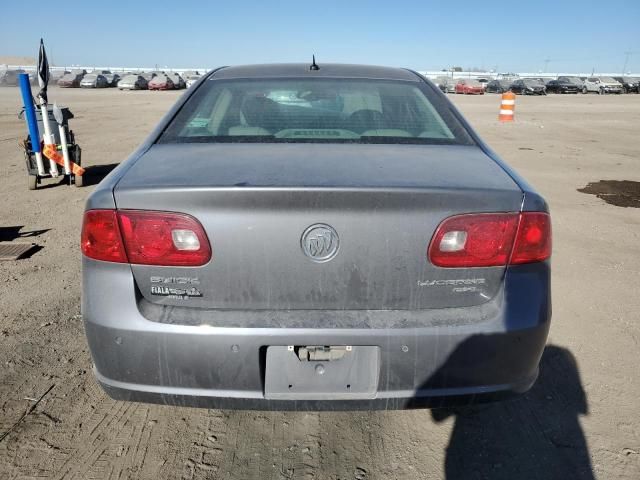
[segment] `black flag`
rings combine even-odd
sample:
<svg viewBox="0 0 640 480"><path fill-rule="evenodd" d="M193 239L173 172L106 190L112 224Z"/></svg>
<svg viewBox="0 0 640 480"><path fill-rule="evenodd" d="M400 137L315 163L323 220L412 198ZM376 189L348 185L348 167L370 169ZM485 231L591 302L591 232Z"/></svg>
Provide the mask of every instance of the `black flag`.
<svg viewBox="0 0 640 480"><path fill-rule="evenodd" d="M49 67L44 45L43 41L41 38L40 45L38 61L38 69L37 73L38 77L38 83L40 87L40 92L38 93L38 97L47 104L47 87L49 80L50 76Z"/></svg>

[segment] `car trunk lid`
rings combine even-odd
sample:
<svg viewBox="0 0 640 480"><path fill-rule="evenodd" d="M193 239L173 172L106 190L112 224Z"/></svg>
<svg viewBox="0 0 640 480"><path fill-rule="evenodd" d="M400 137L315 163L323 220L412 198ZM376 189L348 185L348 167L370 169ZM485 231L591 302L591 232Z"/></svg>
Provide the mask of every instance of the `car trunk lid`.
<svg viewBox="0 0 640 480"><path fill-rule="evenodd" d="M152 146L127 172L114 191L118 209L163 210L190 214L201 222L211 243L214 258L202 267L131 266L138 289L147 300L157 304L226 309L416 309L477 305L494 297L501 285L505 267L473 268L437 268L427 260L427 249L432 236L441 220L460 213L520 211L522 192L505 171L476 146L451 146L330 144L184 144ZM334 257L320 261L309 254L309 249L338 247ZM320 225L310 244L303 234ZM336 235L327 237L326 226Z"/></svg>

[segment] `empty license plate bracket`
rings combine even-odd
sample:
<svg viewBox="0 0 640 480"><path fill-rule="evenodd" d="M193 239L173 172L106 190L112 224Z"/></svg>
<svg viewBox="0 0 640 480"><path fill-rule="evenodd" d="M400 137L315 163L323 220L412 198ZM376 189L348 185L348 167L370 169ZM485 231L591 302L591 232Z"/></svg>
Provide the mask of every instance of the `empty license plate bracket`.
<svg viewBox="0 0 640 480"><path fill-rule="evenodd" d="M332 347L302 346L268 346L266 356L265 381L265 398L270 399L312 400L337 399L370 399L375 397L378 385L380 357L379 347L373 346ZM321 352L310 356L308 352Z"/></svg>

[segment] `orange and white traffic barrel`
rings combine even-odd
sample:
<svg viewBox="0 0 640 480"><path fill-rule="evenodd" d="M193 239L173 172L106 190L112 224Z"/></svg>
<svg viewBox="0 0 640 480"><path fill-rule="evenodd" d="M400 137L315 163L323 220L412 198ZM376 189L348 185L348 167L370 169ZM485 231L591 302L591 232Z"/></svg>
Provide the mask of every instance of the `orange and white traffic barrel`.
<svg viewBox="0 0 640 480"><path fill-rule="evenodd" d="M516 95L510 91L509 91L502 94L501 104L499 114L499 122L507 122L514 121L515 99Z"/></svg>

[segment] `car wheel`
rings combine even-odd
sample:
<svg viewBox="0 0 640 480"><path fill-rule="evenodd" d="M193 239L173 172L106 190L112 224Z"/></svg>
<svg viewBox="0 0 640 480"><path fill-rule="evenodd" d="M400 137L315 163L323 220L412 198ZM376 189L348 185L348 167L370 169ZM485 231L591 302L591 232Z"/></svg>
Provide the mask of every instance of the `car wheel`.
<svg viewBox="0 0 640 480"><path fill-rule="evenodd" d="M603 86L602 88L601 86L598 91L599 94L602 95L605 93L604 90Z"/></svg>
<svg viewBox="0 0 640 480"><path fill-rule="evenodd" d="M588 90L586 86L584 88L583 86L582 93L584 94L588 94Z"/></svg>

